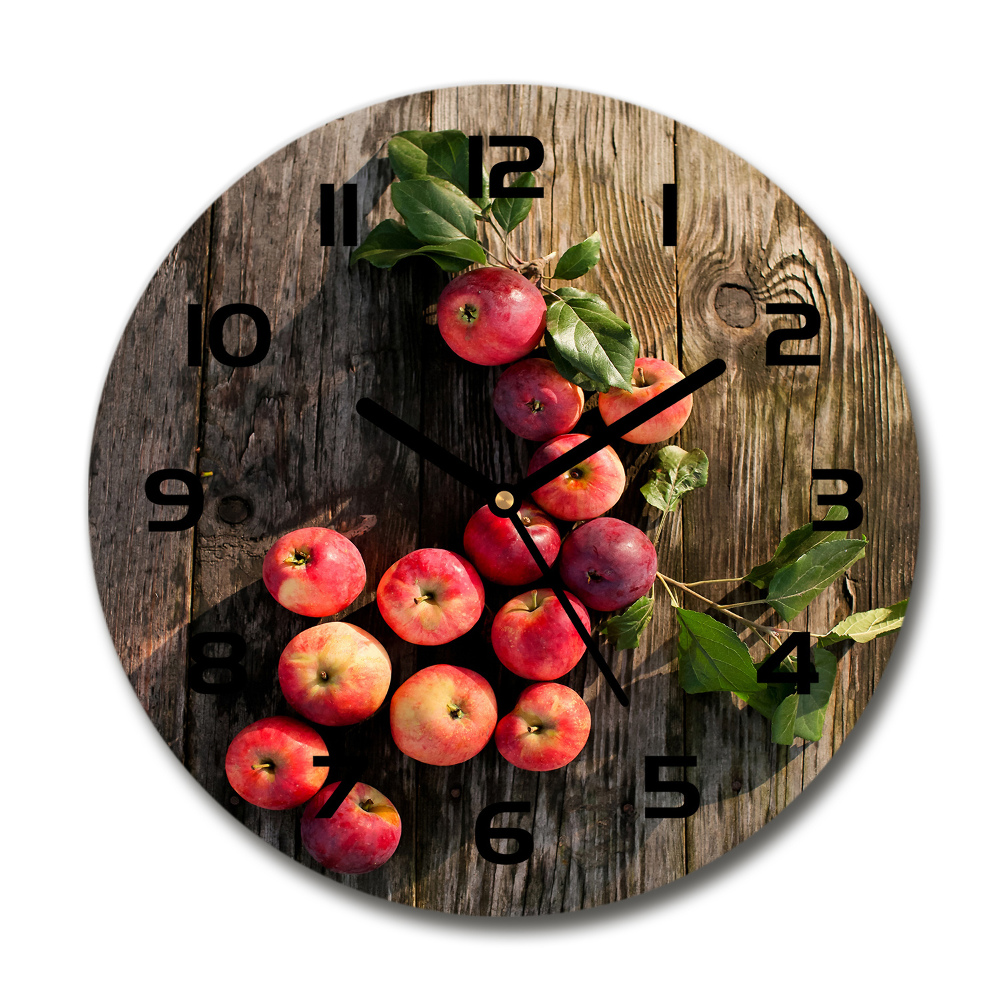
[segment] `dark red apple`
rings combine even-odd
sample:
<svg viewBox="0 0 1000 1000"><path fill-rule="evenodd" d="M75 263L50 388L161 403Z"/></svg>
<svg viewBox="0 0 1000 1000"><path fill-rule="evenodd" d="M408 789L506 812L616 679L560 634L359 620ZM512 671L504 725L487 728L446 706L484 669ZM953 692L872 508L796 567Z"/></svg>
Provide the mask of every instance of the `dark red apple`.
<svg viewBox="0 0 1000 1000"><path fill-rule="evenodd" d="M626 607L648 591L654 582L657 570L656 550L644 533L634 526L615 518L601 517L579 526L565 538L560 556L559 567L564 584L587 606L598 611L611 611Z"/></svg>
<svg viewBox="0 0 1000 1000"><path fill-rule="evenodd" d="M464 532L463 543L466 552L482 576L493 582L513 586L520 586L539 579L541 572L509 518L493 515L487 506L483 506L470 519ZM558 529L542 510L530 504L521 504L518 515L547 564L552 566L557 558L561 542Z"/></svg>
<svg viewBox="0 0 1000 1000"><path fill-rule="evenodd" d="M476 364L489 365L505 364L523 357L536 347L545 331L546 319L546 305L539 289L516 271L501 267L483 267L461 274L446 285L439 298L437 306L437 319L440 332L451 349L461 357Z"/></svg>
<svg viewBox="0 0 1000 1000"><path fill-rule="evenodd" d="M514 434L531 441L545 441L573 430L582 413L585 398L582 389L561 376L551 360L540 358L527 358L507 368L499 378L492 397L494 408L501 420Z"/></svg>

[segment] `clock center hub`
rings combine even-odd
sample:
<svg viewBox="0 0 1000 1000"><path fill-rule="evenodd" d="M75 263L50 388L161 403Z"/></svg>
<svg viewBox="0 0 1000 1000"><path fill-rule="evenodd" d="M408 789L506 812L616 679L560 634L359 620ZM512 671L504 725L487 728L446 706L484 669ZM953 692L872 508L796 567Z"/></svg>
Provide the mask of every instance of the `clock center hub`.
<svg viewBox="0 0 1000 1000"><path fill-rule="evenodd" d="M512 493L507 490L500 490L495 497L495 503L497 507L503 510L508 510L514 506L515 499Z"/></svg>

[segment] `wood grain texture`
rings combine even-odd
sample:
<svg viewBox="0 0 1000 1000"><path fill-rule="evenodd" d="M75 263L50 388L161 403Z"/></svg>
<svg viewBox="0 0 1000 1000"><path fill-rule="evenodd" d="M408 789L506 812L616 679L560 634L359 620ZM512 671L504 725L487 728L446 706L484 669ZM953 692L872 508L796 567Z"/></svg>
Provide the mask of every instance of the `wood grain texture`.
<svg viewBox="0 0 1000 1000"><path fill-rule="evenodd" d="M811 484L812 467L852 467L863 473L868 555L791 625L821 631L851 611L890 604L907 595L913 574L918 508L915 443L902 381L879 322L849 269L810 220L759 173L705 137L652 112L606 98L553 88L485 86L411 95L341 118L295 141L250 171L199 219L157 273L124 334L105 387L92 453L90 513L96 576L115 645L149 715L185 766L234 817L279 849L322 872L300 845L298 811L268 812L241 802L226 782L223 763L230 739L255 718L288 712L277 683L277 657L292 635L314 623L279 608L260 583L260 564L270 543L291 529L316 523L353 531L369 572L364 594L340 616L375 634L393 659L393 689L423 665L451 661L480 671L495 688L502 715L525 685L500 667L488 643L490 617L516 590L487 586L487 614L471 634L443 647L410 647L387 629L374 604L375 585L393 560L422 545L460 550L463 526L480 503L465 489L359 419L354 402L368 395L492 477L512 481L524 474L533 446L507 433L491 407L498 370L461 362L422 317L448 279L429 261L411 261L389 272L348 264L349 247L319 245L319 185L358 184L361 236L392 212L385 142L401 129L459 128L472 135L531 134L546 145L539 178L547 193L511 241L519 257L538 256L601 232L602 262L574 285L595 291L631 323L643 350L692 370L715 356L727 360L727 376L701 392L676 443L710 454L710 485L688 497L659 540L660 566L669 576L689 580L737 576L769 557L781 535L820 514ZM320 729L345 769L364 754L364 777L397 804L405 826L399 850L383 868L366 876L329 876L366 892L415 906L468 914L541 914L601 905L675 881L745 839L792 801L839 747L868 701L888 658L892 637L844 650L822 740L806 746L774 747L766 720L727 695L684 696L676 679L676 618L661 593L637 650L608 655L632 702L625 712L586 659L563 680L584 696L593 716L592 737L579 758L562 770L535 775L509 766L491 746L462 766L436 769L401 756L388 733L388 700L372 719L348 730ZM265 363L249 367L222 366L206 349L201 368L186 365L187 305L197 301L210 313L229 302L252 302L269 316L273 340ZM247 686L227 697L187 690L187 635L207 631L238 633L246 642ZM146 475L165 466L196 471L205 483L206 510L194 531L149 534L146 521L164 515L142 492ZM821 367L765 367L766 334L795 320L764 314L767 302L813 303L821 313ZM698 762L685 776L700 788L702 807L688 820L643 818L644 807L672 803L644 792L644 760L649 755L691 754ZM532 831L535 851L524 865L497 865L481 858L473 831L482 808L499 801L528 801L531 810L495 821ZM621 446L630 486L612 514L652 531L657 519L637 491L656 447ZM677 182L678 247L662 247L662 184ZM256 335L251 322L234 316L224 329L227 350L247 354ZM758 596L752 587L718 585L708 593L734 601ZM792 343L785 352L811 352L813 345ZM579 429L596 427L591 407Z"/></svg>

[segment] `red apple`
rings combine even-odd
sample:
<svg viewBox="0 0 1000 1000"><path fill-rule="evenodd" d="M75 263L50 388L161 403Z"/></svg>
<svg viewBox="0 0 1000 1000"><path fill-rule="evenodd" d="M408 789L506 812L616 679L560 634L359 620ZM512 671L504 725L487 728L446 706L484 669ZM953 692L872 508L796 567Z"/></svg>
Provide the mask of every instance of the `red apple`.
<svg viewBox="0 0 1000 1000"><path fill-rule="evenodd" d="M552 589L540 589L526 592L508 601L498 612L492 624L491 637L493 648L501 662L516 675L535 681L549 681L565 675L575 666L586 651L586 646ZM582 603L574 595L567 595L586 630L590 632L590 619Z"/></svg>
<svg viewBox="0 0 1000 1000"><path fill-rule="evenodd" d="M623 464L611 446L606 446L533 492L532 497L546 512L559 519L568 521L587 520L597 517L610 509L622 495L626 480ZM573 447L590 439L585 434L564 434L548 442L536 451L529 463L529 476Z"/></svg>
<svg viewBox="0 0 1000 1000"><path fill-rule="evenodd" d="M362 592L366 581L366 570L361 554L351 541L332 528L310 527L293 531L279 538L266 553L263 565L263 581L270 594L284 607L296 613L310 617L323 617L341 612Z"/></svg>
<svg viewBox="0 0 1000 1000"><path fill-rule="evenodd" d="M489 741L497 720L496 700L492 688L480 674L466 668L438 663L420 670L404 682L395 692L390 702L390 726L393 739L401 752L420 762L442 766L461 763L475 756Z"/></svg>
<svg viewBox="0 0 1000 1000"><path fill-rule="evenodd" d="M439 298L437 306L437 319L440 332L451 349L461 357L476 364L493 365L505 364L521 358L536 347L545 331L546 321L546 305L539 289L516 271L501 267L482 267L459 275L446 285Z"/></svg>
<svg viewBox="0 0 1000 1000"><path fill-rule="evenodd" d="M360 874L370 872L388 861L397 848L402 833L399 813L389 800L376 788L357 782L332 817L319 819L315 816L339 786L338 782L323 788L307 803L301 822L302 843L311 856L326 868L344 874Z"/></svg>
<svg viewBox="0 0 1000 1000"><path fill-rule="evenodd" d="M487 506L482 506L470 519L464 532L463 543L465 550L481 575L492 582L514 586L524 585L540 578L541 572L509 518L493 515ZM558 555L561 539L557 528L544 512L531 504L521 504L518 515L545 561L550 566L554 564Z"/></svg>
<svg viewBox="0 0 1000 1000"><path fill-rule="evenodd" d="M278 662L278 678L281 689L290 706L311 721L326 726L351 725L370 717L381 705L388 691L391 677L391 663L383 646L366 631L346 622L334 622L314 626L296 635L285 647Z"/></svg>
<svg viewBox="0 0 1000 1000"><path fill-rule="evenodd" d="M546 441L556 436L572 431L582 414L584 399L583 390L560 375L552 361L541 358L527 358L507 368L499 378L492 397L494 408L501 420L514 434L531 441Z"/></svg>
<svg viewBox="0 0 1000 1000"><path fill-rule="evenodd" d="M683 373L669 362L653 358L638 358L635 364L632 380L632 392L612 387L608 392L599 394L598 404L600 413L605 424L609 424L633 411L637 407L653 398L672 385L684 378ZM688 395L621 437L631 443L648 444L664 441L677 433L689 417L692 406L692 396Z"/></svg>
<svg viewBox="0 0 1000 1000"><path fill-rule="evenodd" d="M657 557L655 548L643 532L634 526L615 518L603 517L579 526L566 537L561 552L559 565L562 578L567 587L589 607L599 611L612 611L625 607L647 592L654 582L657 569Z"/></svg>
<svg viewBox="0 0 1000 1000"><path fill-rule="evenodd" d="M383 575L377 589L376 598L379 609L386 622L401 639L420 645L437 645L449 642L468 632L477 622L484 608L485 596L482 582L475 568L467 560L448 550L432 548L414 550L390 566Z"/></svg>
<svg viewBox="0 0 1000 1000"><path fill-rule="evenodd" d="M586 743L591 727L590 712L582 698L570 688L561 684L546 682L531 685L524 690L513 710L498 722L494 739L500 754L516 767L531 771L549 771L565 766L578 755Z"/></svg>
<svg viewBox="0 0 1000 1000"><path fill-rule="evenodd" d="M263 719L249 725L239 732L228 748L225 764L227 778L235 791L248 802L264 808L277 810L291 808L304 803L316 793L327 777L329 768L313 766L313 755L327 756L327 746L317 732L303 722L287 717L277 716Z"/></svg>

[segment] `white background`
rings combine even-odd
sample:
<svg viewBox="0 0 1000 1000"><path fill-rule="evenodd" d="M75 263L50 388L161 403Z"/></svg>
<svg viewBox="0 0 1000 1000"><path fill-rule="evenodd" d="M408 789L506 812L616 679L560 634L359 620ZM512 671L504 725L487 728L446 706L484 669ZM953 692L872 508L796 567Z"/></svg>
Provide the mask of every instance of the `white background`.
<svg viewBox="0 0 1000 1000"><path fill-rule="evenodd" d="M769 3L610 4L570 12L570 5L175 3L31 4L4 15L2 93L3 514L8 538L4 591L2 967L7 996L197 997L367 993L488 997L662 995L821 997L984 990L994 983L986 962L996 943L997 784L993 621L996 502L996 231L996 15L985 4ZM678 884L607 909L555 918L488 921L414 912L332 885L264 845L225 815L184 771L148 722L119 665L97 601L86 532L87 461L99 394L122 327L161 260L205 206L266 155L332 118L402 93L469 82L537 82L609 94L675 117L723 143L771 177L818 222L858 275L889 333L911 395L920 446L923 514L918 578L905 631L873 701L843 749L801 799L752 840Z"/></svg>

